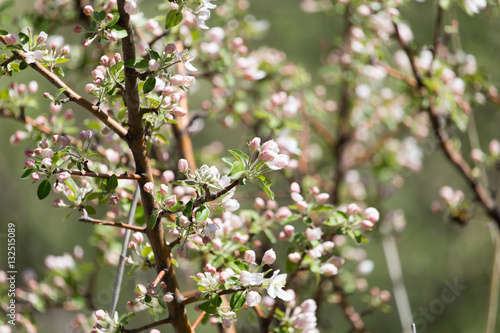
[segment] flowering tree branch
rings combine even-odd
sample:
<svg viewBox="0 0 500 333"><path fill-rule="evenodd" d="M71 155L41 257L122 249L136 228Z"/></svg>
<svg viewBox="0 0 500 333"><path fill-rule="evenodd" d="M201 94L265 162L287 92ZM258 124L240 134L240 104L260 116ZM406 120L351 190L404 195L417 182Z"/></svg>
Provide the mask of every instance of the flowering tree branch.
<svg viewBox="0 0 500 333"><path fill-rule="evenodd" d="M126 229L139 232L146 233L146 231L144 227L142 227L131 225L125 223L109 221L97 219L92 218L84 215L79 220L79 221L87 223L98 224L96 225L112 226L114 227Z"/></svg>
<svg viewBox="0 0 500 333"><path fill-rule="evenodd" d="M138 180L142 180L144 177L140 175L136 174L107 174L90 171L68 170L57 168L52 172L55 174L66 172L73 176L82 177L93 177L97 178L108 179L114 176L118 179Z"/></svg>

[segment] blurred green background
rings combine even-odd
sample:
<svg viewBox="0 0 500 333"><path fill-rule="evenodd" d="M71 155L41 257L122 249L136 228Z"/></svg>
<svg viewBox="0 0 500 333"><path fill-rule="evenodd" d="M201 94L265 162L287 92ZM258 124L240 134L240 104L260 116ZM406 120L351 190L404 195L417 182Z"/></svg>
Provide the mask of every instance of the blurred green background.
<svg viewBox="0 0 500 333"><path fill-rule="evenodd" d="M451 332L460 333L485 331L488 307L489 289L493 255L493 249L487 218L477 218L464 228L451 224L440 215L431 212L430 203L437 198L440 186L447 185L470 192L456 171L439 151L433 151L425 156L424 167L420 173L407 176L403 187L391 198L383 203L381 210L404 209L408 226L397 241L406 285L415 319L426 318L418 312L433 306L449 282L456 280L467 288L452 302L426 322L427 328L418 332ZM87 243L92 232L90 226L78 223L76 214L63 223L65 211L52 208L50 200L39 201L36 196L36 187L28 180L20 180L26 142L16 147L9 145L9 138L21 125L10 120L0 119L0 183L1 257L5 258L5 235L7 222L15 222L17 227L17 271L32 268L40 275L44 270L44 259L48 254L61 255L65 252L72 253L74 245L81 245L86 250L86 258L93 258L95 252ZM341 33L341 21L315 14L305 14L299 10L299 0L252 0L250 9L258 19L266 19L270 24L269 34L255 45L267 45L286 52L289 60L302 64L312 75L314 83L320 83L317 73L320 63L319 41L330 40ZM471 18L456 7L453 12L460 22L460 36L464 50L475 55L479 64L490 76L493 82L498 81L500 73L497 65L500 52L500 20L482 15ZM423 3L414 2L402 12L410 23L418 43L431 43L436 2L428 1ZM375 271L367 277L370 285L392 290L379 236L374 235L364 247L375 264ZM477 110L476 121L483 151L491 139L499 136L500 114L496 108L488 105ZM371 332L401 332L398 315L392 300L392 311L386 314L377 311L364 319ZM39 316L40 332L64 332L65 325L74 315L65 311L52 311ZM321 322L330 321L336 332L346 332L348 327L340 312L329 311L318 314ZM103 269L99 275L99 287L106 291L113 278L113 269ZM18 80L26 83L34 77L23 73L17 76ZM205 138L200 133L194 140L200 147ZM107 308L106 297L102 296L96 303ZM0 89L9 84L9 79L1 77ZM120 300L131 299L131 292L125 292ZM48 104L41 100L41 112L45 112ZM32 2L25 1L16 3L19 8ZM496 331L500 331L500 320L497 320ZM150 273L145 280L151 280Z"/></svg>

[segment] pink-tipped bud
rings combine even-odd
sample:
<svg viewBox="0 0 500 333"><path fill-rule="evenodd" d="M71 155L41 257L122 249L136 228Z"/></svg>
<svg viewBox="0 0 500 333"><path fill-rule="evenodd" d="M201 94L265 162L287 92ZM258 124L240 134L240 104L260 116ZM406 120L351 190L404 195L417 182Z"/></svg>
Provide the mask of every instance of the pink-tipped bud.
<svg viewBox="0 0 500 333"><path fill-rule="evenodd" d="M190 168L189 167L188 163L186 159L180 159L178 163L178 170L181 171L186 171Z"/></svg>
<svg viewBox="0 0 500 333"><path fill-rule="evenodd" d="M301 259L301 257L300 253L296 252L295 252L288 254L288 258L291 262L296 263Z"/></svg>
<svg viewBox="0 0 500 333"><path fill-rule="evenodd" d="M29 169L30 169L35 167L35 163L34 159L31 158L27 158L24 162L24 166Z"/></svg>
<svg viewBox="0 0 500 333"><path fill-rule="evenodd" d="M29 176L31 177L33 181L38 181L40 179L40 175L39 174L35 172L36 173L33 173Z"/></svg>
<svg viewBox="0 0 500 333"><path fill-rule="evenodd" d="M489 149L490 153L494 156L496 156L500 155L500 143L497 139L493 139L489 144Z"/></svg>
<svg viewBox="0 0 500 333"><path fill-rule="evenodd" d="M96 311L95 312L94 314L95 316L98 321L104 321L106 319L107 315L106 311L105 311L101 309Z"/></svg>
<svg viewBox="0 0 500 333"><path fill-rule="evenodd" d="M250 143L250 149L254 150L258 150L260 147L261 142L261 138L260 137L256 137L252 139Z"/></svg>
<svg viewBox="0 0 500 333"><path fill-rule="evenodd" d="M292 213L288 207L284 206L282 207L280 207L277 212L276 217L278 220L279 221L285 218L291 217Z"/></svg>
<svg viewBox="0 0 500 333"><path fill-rule="evenodd" d="M67 173L65 170L65 172L59 173L57 176L57 178L59 182L63 182L69 179L71 176L68 171Z"/></svg>
<svg viewBox="0 0 500 333"><path fill-rule="evenodd" d="M167 54L171 54L175 52L176 51L176 47L174 43L170 43L166 45L165 50Z"/></svg>
<svg viewBox="0 0 500 333"><path fill-rule="evenodd" d="M70 53L70 47L66 45L67 46L65 46L61 49L62 55L69 55Z"/></svg>
<svg viewBox="0 0 500 333"><path fill-rule="evenodd" d="M106 18L106 20L111 21L114 19L114 15L110 13L107 13Z"/></svg>
<svg viewBox="0 0 500 333"><path fill-rule="evenodd" d="M172 102L175 103L179 102L181 98L181 97L180 93L173 93L171 97Z"/></svg>
<svg viewBox="0 0 500 333"><path fill-rule="evenodd" d="M168 292L163 296L162 300L167 303L172 302L174 299L174 295L172 294L174 293Z"/></svg>
<svg viewBox="0 0 500 333"><path fill-rule="evenodd" d="M101 65L106 67L109 66L110 62L110 60L108 56L104 55L100 58L100 63Z"/></svg>
<svg viewBox="0 0 500 333"><path fill-rule="evenodd" d="M143 233L139 232L137 232L132 235L133 242L137 244L141 244L143 242L144 238Z"/></svg>
<svg viewBox="0 0 500 333"><path fill-rule="evenodd" d="M244 254L244 261L251 264L252 263L254 263L256 259L256 255L254 251L252 250L247 250Z"/></svg>
<svg viewBox="0 0 500 333"><path fill-rule="evenodd" d="M374 223L369 220L363 220L361 223L362 228L365 230L371 230L373 228L374 224Z"/></svg>
<svg viewBox="0 0 500 333"><path fill-rule="evenodd" d="M89 47L90 45L90 41L88 39L84 39L81 41L81 45L85 48Z"/></svg>
<svg viewBox="0 0 500 333"><path fill-rule="evenodd" d="M179 225L182 227L188 227L190 225L190 221L188 217L184 216L180 216L178 220L179 221Z"/></svg>
<svg viewBox="0 0 500 333"><path fill-rule="evenodd" d="M360 206L354 203L352 203L347 206L347 214L349 215L353 215L357 214L361 212L361 207L358 207Z"/></svg>
<svg viewBox="0 0 500 333"><path fill-rule="evenodd" d="M316 201L320 203L324 203L329 199L330 195L327 193L321 193L316 196Z"/></svg>
<svg viewBox="0 0 500 333"><path fill-rule="evenodd" d="M73 32L79 34L77 33L81 33L83 30L82 26L78 25L73 28Z"/></svg>
<svg viewBox="0 0 500 333"><path fill-rule="evenodd" d="M117 205L119 201L119 197L115 196L111 196L109 202L110 205Z"/></svg>
<svg viewBox="0 0 500 333"><path fill-rule="evenodd" d="M160 187L160 193L165 196L166 195L168 194L169 190L168 186L164 184L161 184Z"/></svg>
<svg viewBox="0 0 500 333"><path fill-rule="evenodd" d="M265 264L269 264L269 265L273 264L276 260L276 254L274 250L272 249L270 249L266 251L263 256L262 261Z"/></svg>
<svg viewBox="0 0 500 333"><path fill-rule="evenodd" d="M286 235L286 236L290 237L294 235L294 230L295 230L294 226L290 225L285 225L284 228L284 232Z"/></svg>
<svg viewBox="0 0 500 333"><path fill-rule="evenodd" d="M177 75L173 75L170 79L170 83L173 85L179 86L183 85L184 81L184 77L183 75L175 74Z"/></svg>
<svg viewBox="0 0 500 333"><path fill-rule="evenodd" d="M154 71L158 70L160 66L160 65L156 60L152 59L148 62L148 66L149 70Z"/></svg>
<svg viewBox="0 0 500 333"><path fill-rule="evenodd" d="M475 148L473 149L472 149L470 153L472 161L476 163L478 163L482 161L484 156L483 157L483 152L479 149Z"/></svg>
<svg viewBox="0 0 500 333"><path fill-rule="evenodd" d="M300 193L301 189L299 184L297 182L293 182L290 186L290 191L293 193Z"/></svg>
<svg viewBox="0 0 500 333"><path fill-rule="evenodd" d="M378 222L380 217L380 213L379 212L376 208L372 207L368 207L370 208L365 209L364 214L367 219L374 223Z"/></svg>
<svg viewBox="0 0 500 333"><path fill-rule="evenodd" d="M322 228L307 228L306 231L306 237L308 241L313 241L320 240L323 233L321 229Z"/></svg>
<svg viewBox="0 0 500 333"><path fill-rule="evenodd" d="M187 115L187 111L183 108L179 106L175 106L172 111L175 116L179 117L183 117Z"/></svg>
<svg viewBox="0 0 500 333"><path fill-rule="evenodd" d="M147 182L143 187L144 191L145 191L149 193L150 193L154 192L155 188L153 183L151 182Z"/></svg>
<svg viewBox="0 0 500 333"><path fill-rule="evenodd" d="M4 36L4 39L7 45L12 45L16 43L17 43L18 39L17 35L13 34L8 34Z"/></svg>
<svg viewBox="0 0 500 333"><path fill-rule="evenodd" d="M43 30L39 35L36 40L37 44L40 44L44 43L47 39L48 35Z"/></svg>
<svg viewBox="0 0 500 333"><path fill-rule="evenodd" d="M94 11L93 7L90 5L86 5L83 10L83 13L88 16L92 15Z"/></svg>
<svg viewBox="0 0 500 333"><path fill-rule="evenodd" d="M261 152L259 156L260 159L265 162L270 162L274 160L276 158L277 154L272 151L268 150L265 150Z"/></svg>
<svg viewBox="0 0 500 333"><path fill-rule="evenodd" d="M173 207L173 206L177 205L177 197L174 195L169 196L166 200L166 206L169 207Z"/></svg>
<svg viewBox="0 0 500 333"><path fill-rule="evenodd" d="M96 86L93 84L89 84L85 85L85 91L90 94L91 93L95 90Z"/></svg>
<svg viewBox="0 0 500 333"><path fill-rule="evenodd" d="M300 201L295 205L297 205L297 209L300 211L304 211L308 209L308 203L305 201Z"/></svg>
<svg viewBox="0 0 500 333"><path fill-rule="evenodd" d="M265 206L265 202L262 198L258 197L256 197L254 201L254 205L256 209L263 209Z"/></svg>

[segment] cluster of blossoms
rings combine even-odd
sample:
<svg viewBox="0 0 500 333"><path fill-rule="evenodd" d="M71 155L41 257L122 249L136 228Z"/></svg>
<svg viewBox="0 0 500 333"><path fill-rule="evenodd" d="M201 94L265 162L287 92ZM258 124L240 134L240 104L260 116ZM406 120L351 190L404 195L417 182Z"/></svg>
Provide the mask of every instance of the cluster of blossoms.
<svg viewBox="0 0 500 333"><path fill-rule="evenodd" d="M266 141L261 147L260 144L261 140L258 136L250 142L250 149L259 151L259 160L266 162L267 166L272 170L279 170L287 167L290 160L290 156L283 154L279 154L280 150L277 143L273 140Z"/></svg>

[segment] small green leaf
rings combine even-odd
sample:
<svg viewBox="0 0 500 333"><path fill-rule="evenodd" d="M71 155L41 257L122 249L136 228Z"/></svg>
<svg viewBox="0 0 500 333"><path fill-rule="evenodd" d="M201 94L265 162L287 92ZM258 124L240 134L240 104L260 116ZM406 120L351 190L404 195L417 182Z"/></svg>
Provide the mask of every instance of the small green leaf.
<svg viewBox="0 0 500 333"><path fill-rule="evenodd" d="M122 324L128 324L128 320L134 316L135 316L135 313L131 312L129 312L125 314L121 315L118 322Z"/></svg>
<svg viewBox="0 0 500 333"><path fill-rule="evenodd" d="M148 68L148 60L146 59L139 58L137 59L132 59L125 62L125 66L127 67L138 68Z"/></svg>
<svg viewBox="0 0 500 333"><path fill-rule="evenodd" d="M205 205L202 205L196 212L195 214L196 222L201 223L205 221L206 221L209 216L209 211L206 207Z"/></svg>
<svg viewBox="0 0 500 333"><path fill-rule="evenodd" d="M151 57L153 59L158 61L160 59L160 55L155 51L151 49L146 49L146 50Z"/></svg>
<svg viewBox="0 0 500 333"><path fill-rule="evenodd" d="M204 311L208 314L215 314L217 311L217 307L216 307L211 304L212 303L208 301L203 303L202 303L198 305L199 309L203 310Z"/></svg>
<svg viewBox="0 0 500 333"><path fill-rule="evenodd" d="M91 192L85 196L85 200L89 201L95 199L99 197L102 192Z"/></svg>
<svg viewBox="0 0 500 333"><path fill-rule="evenodd" d="M262 189L271 200L274 200L274 194L271 190L268 184L265 183L262 179L258 178L251 180L255 183Z"/></svg>
<svg viewBox="0 0 500 333"><path fill-rule="evenodd" d="M58 96L66 90L67 90L67 87L63 87L63 88L58 89L58 91L57 91L55 96L57 97Z"/></svg>
<svg viewBox="0 0 500 333"><path fill-rule="evenodd" d="M100 10L102 11L94 11L93 14L94 19L98 21L101 21L105 19L107 14L104 10Z"/></svg>
<svg viewBox="0 0 500 333"><path fill-rule="evenodd" d="M248 165L249 159L248 155L247 155L241 151L236 149L234 150L229 150L229 151L234 157L245 165Z"/></svg>
<svg viewBox="0 0 500 333"><path fill-rule="evenodd" d="M246 303L246 292L244 291L240 291L236 293L231 297L230 306L231 310L236 312L236 311L240 310L242 306Z"/></svg>
<svg viewBox="0 0 500 333"><path fill-rule="evenodd" d="M25 169L22 175L21 174L21 179L24 179L28 177L33 173L37 171L36 169Z"/></svg>
<svg viewBox="0 0 500 333"><path fill-rule="evenodd" d="M8 34L8 32L4 30L0 30L0 36L4 36Z"/></svg>
<svg viewBox="0 0 500 333"><path fill-rule="evenodd" d="M169 145L169 142L162 134L158 133L157 132L156 137L166 144Z"/></svg>
<svg viewBox="0 0 500 333"><path fill-rule="evenodd" d="M19 67L20 70L23 70L27 68L28 66L28 65L25 61L21 61L23 62L20 62Z"/></svg>
<svg viewBox="0 0 500 333"><path fill-rule="evenodd" d="M109 191L111 191L115 190L118 186L118 180L117 176L113 174L110 178L109 178L107 186Z"/></svg>
<svg viewBox="0 0 500 333"><path fill-rule="evenodd" d="M21 33L18 34L19 39L21 43L21 44L25 44L29 42L29 37L25 34L21 32Z"/></svg>
<svg viewBox="0 0 500 333"><path fill-rule="evenodd" d="M127 31L123 28L115 25L111 29L111 31L116 33L118 38L121 39L127 37L128 35Z"/></svg>
<svg viewBox="0 0 500 333"><path fill-rule="evenodd" d="M158 216L158 214L156 213L152 214L151 214L150 218L150 222L149 225L150 229L154 229L154 228L156 225L157 220Z"/></svg>
<svg viewBox="0 0 500 333"><path fill-rule="evenodd" d="M232 167L233 165L233 164L237 161L232 158L227 157L223 157L222 159L224 162Z"/></svg>
<svg viewBox="0 0 500 333"><path fill-rule="evenodd" d="M85 206L85 209L89 215L95 215L96 213L96 209L94 207L90 206Z"/></svg>
<svg viewBox="0 0 500 333"><path fill-rule="evenodd" d="M55 67L54 69L53 67L53 71L57 76L61 77L64 77L65 75L63 69L59 67Z"/></svg>
<svg viewBox="0 0 500 333"><path fill-rule="evenodd" d="M48 179L44 180L39 184L37 191L37 195L40 200L42 200L47 197L50 193L52 187Z"/></svg>
<svg viewBox="0 0 500 333"><path fill-rule="evenodd" d="M144 84L143 89L143 93L146 94L150 92L154 89L156 85L156 81L155 77L149 77Z"/></svg>
<svg viewBox="0 0 500 333"><path fill-rule="evenodd" d="M171 10L167 15L166 20L165 29L169 29L173 27L174 27L182 22L183 16L182 12L178 9L173 9L175 10Z"/></svg>
<svg viewBox="0 0 500 333"><path fill-rule="evenodd" d="M229 177L232 179L237 179L241 177L245 172L246 171L243 163L239 161L236 161L232 166L232 168L229 174Z"/></svg>
<svg viewBox="0 0 500 333"><path fill-rule="evenodd" d="M193 205L193 200L191 199L185 206L183 210L182 214L187 217L191 217L192 213Z"/></svg>
<svg viewBox="0 0 500 333"><path fill-rule="evenodd" d="M108 23L107 24L108 27L112 27L116 24L119 19L119 17L120 17L118 13L113 13L113 19Z"/></svg>

